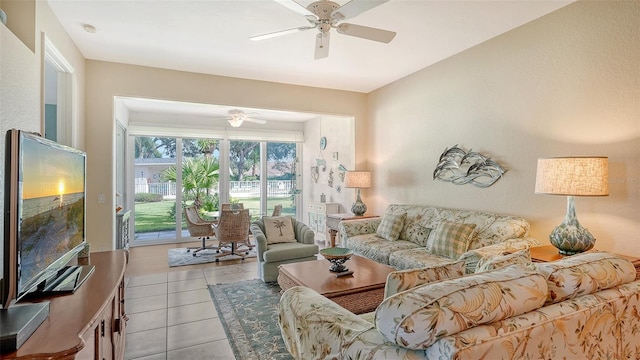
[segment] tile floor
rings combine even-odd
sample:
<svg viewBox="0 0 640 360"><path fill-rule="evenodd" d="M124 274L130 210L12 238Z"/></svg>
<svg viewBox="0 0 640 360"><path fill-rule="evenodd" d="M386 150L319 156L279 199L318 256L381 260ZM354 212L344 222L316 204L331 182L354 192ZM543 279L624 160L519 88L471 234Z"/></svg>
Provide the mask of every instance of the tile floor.
<svg viewBox="0 0 640 360"><path fill-rule="evenodd" d="M130 258L126 273L126 311L129 317L127 325L125 359L187 359L191 360L206 359L233 360L234 356L206 286L212 284L238 281L257 278L257 263L255 259L240 260L181 267L169 268L167 253L169 248L198 245L194 244L177 244L135 247L130 250Z"/></svg>

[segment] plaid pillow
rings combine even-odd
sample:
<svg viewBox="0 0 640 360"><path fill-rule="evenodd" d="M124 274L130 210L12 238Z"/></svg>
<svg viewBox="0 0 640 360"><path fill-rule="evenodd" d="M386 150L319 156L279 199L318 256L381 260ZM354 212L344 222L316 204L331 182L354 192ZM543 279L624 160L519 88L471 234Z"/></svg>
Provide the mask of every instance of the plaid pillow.
<svg viewBox="0 0 640 360"><path fill-rule="evenodd" d="M376 231L376 235L383 238L387 240L393 241L397 240L402 229L407 215L404 213L400 215L386 214L383 218L381 222Z"/></svg>
<svg viewBox="0 0 640 360"><path fill-rule="evenodd" d="M459 258L462 254L466 252L477 224L466 224L443 221L431 232L426 245L427 251L434 255L442 256L453 259Z"/></svg>

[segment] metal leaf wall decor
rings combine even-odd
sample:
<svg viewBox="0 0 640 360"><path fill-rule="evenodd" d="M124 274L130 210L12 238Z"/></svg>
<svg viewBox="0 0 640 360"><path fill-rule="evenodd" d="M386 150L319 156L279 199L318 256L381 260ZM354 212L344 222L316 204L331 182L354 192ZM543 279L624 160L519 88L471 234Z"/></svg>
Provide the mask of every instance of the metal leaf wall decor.
<svg viewBox="0 0 640 360"><path fill-rule="evenodd" d="M484 155L470 150L467 153L456 144L452 147L445 150L441 155L433 174L434 179L450 182L457 185L471 184L478 187L484 188L492 185L501 178L506 171L501 165Z"/></svg>

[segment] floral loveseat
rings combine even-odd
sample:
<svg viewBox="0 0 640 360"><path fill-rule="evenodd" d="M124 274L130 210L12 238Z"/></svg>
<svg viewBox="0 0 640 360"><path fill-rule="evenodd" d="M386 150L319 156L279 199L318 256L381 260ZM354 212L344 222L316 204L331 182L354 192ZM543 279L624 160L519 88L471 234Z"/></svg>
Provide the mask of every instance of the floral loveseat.
<svg viewBox="0 0 640 360"><path fill-rule="evenodd" d="M541 244L535 239L527 236L531 225L523 218L486 212L460 210L418 205L389 205L383 217L341 222L339 228L343 246L349 248L356 254L399 269L406 269L437 266L459 260L464 260L468 273L473 273L478 261L485 257L523 249Z"/></svg>
<svg viewBox="0 0 640 360"><path fill-rule="evenodd" d="M640 359L640 280L635 280L635 270L630 261L608 253L588 253L550 263L518 264L452 279L437 281L444 275L452 275L451 268L444 272L421 269L392 273L408 279L396 283L412 283L419 277L421 285L396 293L384 291L389 295L373 313L355 315L306 287L293 287L284 292L279 305L279 323L286 346L295 359L407 359L491 359Z"/></svg>

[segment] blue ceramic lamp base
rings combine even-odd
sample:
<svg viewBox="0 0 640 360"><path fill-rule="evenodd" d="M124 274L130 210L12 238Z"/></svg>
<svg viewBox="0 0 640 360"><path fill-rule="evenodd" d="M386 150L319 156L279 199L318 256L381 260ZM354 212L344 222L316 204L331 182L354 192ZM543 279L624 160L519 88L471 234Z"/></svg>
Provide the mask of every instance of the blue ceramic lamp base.
<svg viewBox="0 0 640 360"><path fill-rule="evenodd" d="M362 216L366 213L367 207L361 200L360 195L360 189L357 189L357 198L355 202L353 204L351 208L351 212L355 215L358 216Z"/></svg>
<svg viewBox="0 0 640 360"><path fill-rule="evenodd" d="M560 254L567 255L572 255L590 250L594 247L596 241L592 234L578 222L575 211L574 196L567 196L567 213L563 222L555 228L549 236L551 244L558 248Z"/></svg>

